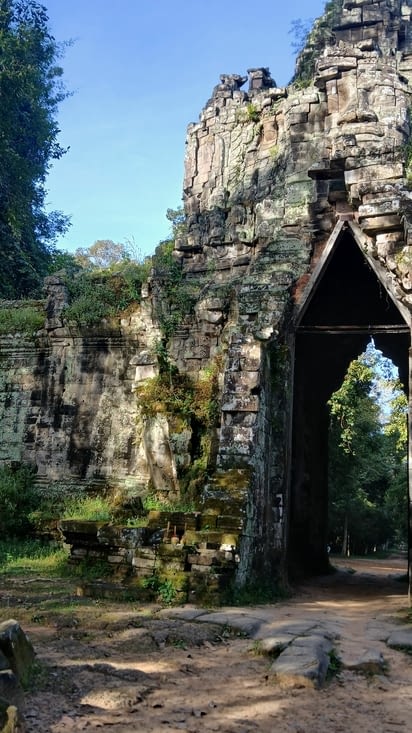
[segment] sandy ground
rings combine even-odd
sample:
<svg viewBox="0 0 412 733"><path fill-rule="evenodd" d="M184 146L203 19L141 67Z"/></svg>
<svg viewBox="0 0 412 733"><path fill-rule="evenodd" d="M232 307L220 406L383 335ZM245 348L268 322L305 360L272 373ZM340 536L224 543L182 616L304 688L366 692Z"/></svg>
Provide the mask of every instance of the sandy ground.
<svg viewBox="0 0 412 733"><path fill-rule="evenodd" d="M273 660L259 654L259 644L227 626L190 622L172 618L158 607L144 607L134 603L97 602L76 597L67 582L21 577L0 584L2 619L16 618L30 638L37 652L38 669L32 690L27 692L25 714L29 733L63 733L67 731L96 731L105 727L114 733L141 731L152 733L187 731L191 733L339 733L391 733L395 731L412 731L412 657L403 652L391 650L381 640L389 630L406 622L408 611L407 586L396 578L405 571L405 560L361 561L335 561L345 569L333 575L315 579L296 590L296 595L284 603L246 610L266 618L291 623L308 618L333 622L339 629L339 649L347 655L371 648L383 652L386 663L386 673L370 676L343 670L318 691L310 689L283 689L269 671Z"/></svg>

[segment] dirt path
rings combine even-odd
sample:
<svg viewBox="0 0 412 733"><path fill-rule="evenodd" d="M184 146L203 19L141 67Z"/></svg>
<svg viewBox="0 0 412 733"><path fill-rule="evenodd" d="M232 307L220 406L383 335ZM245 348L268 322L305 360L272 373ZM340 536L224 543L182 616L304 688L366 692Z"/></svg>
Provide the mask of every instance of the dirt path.
<svg viewBox="0 0 412 733"><path fill-rule="evenodd" d="M68 731L96 731L105 727L114 733L141 731L152 733L186 731L193 733L287 733L391 733L395 731L412 731L412 656L389 649L383 640L394 627L405 622L407 610L406 585L393 578L406 570L404 561L349 561L342 564L350 568L302 586L292 600L272 606L243 609L246 615L269 622L278 620L292 624L310 619L331 624L339 631L339 648L347 657L372 648L383 653L387 666L385 674L367 676L345 669L320 691L309 689L282 689L269 672L272 660L258 654L259 644L226 626L173 619L168 612L127 603L99 602L76 598L65 583L19 578L0 586L2 618L16 617L32 640L40 663L34 689L27 694L26 716L28 733L62 733Z"/></svg>

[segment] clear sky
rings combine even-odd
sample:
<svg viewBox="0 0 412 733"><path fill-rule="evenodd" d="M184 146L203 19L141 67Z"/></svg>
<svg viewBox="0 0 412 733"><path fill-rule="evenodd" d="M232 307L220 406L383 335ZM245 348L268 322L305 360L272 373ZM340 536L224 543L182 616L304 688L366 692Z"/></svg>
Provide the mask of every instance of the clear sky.
<svg viewBox="0 0 412 733"><path fill-rule="evenodd" d="M71 216L72 226L56 246L71 251L79 247L89 247L96 239L111 239L117 242L133 241L142 254L149 254L169 232L166 210L181 205L186 128L190 122L195 121L222 73L245 73L249 67L267 66L279 86L285 85L294 73L294 57L290 29L293 20L315 18L322 14L325 0L260 0L256 3L244 0L173 0L42 0L48 11L51 31L57 41L73 41L61 58L66 86L73 94L61 104L58 116L61 144L70 148L64 157L55 163L47 181L50 208L60 210Z"/></svg>

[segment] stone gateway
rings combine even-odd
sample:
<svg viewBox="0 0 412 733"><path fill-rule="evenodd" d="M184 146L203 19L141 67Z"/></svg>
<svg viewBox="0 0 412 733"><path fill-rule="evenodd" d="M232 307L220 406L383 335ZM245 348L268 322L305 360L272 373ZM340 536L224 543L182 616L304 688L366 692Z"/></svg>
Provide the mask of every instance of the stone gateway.
<svg viewBox="0 0 412 733"><path fill-rule="evenodd" d="M103 324L92 332L72 327L64 318L65 291L59 276L48 278L47 323L34 342L1 339L0 407L3 432L0 459L35 464L39 483L60 482L62 487L79 480L91 486L122 486L132 495L152 490L176 497L203 462L197 487L200 508L218 516L226 532L236 530L238 541L237 581L241 586L253 578L278 583L296 575L322 571L327 567L327 400L342 380L350 361L362 352L371 338L398 365L405 390L409 390L412 295L412 158L411 129L412 33L410 0L332 0L314 26L297 61L295 78L289 86L279 89L267 68L248 69L247 76L224 73L197 121L188 127L184 183L185 222L176 240L174 256L182 269L181 294L191 300L191 312L166 332L163 324L168 301L161 274L155 272L145 288L141 305L121 319L116 328ZM157 376L165 361L192 384L213 380L213 419L178 420L169 409L142 412L146 385Z"/></svg>

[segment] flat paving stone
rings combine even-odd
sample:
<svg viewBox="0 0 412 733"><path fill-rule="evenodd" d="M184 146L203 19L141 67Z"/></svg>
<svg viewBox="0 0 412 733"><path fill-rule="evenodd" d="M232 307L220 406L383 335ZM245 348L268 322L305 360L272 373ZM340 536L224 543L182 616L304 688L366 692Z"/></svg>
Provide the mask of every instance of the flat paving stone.
<svg viewBox="0 0 412 733"><path fill-rule="evenodd" d="M208 620L205 618L205 610L202 608L191 606L185 606L183 607L178 607L161 609L158 614L160 616L164 616L164 617L180 619L188 621L197 621L201 616L203 621Z"/></svg>
<svg viewBox="0 0 412 733"><path fill-rule="evenodd" d="M199 617L195 620L218 624L223 626L227 626L250 636L254 636L261 626L262 622L260 618L255 618L251 615L240 612L212 612Z"/></svg>
<svg viewBox="0 0 412 733"><path fill-rule="evenodd" d="M404 627L395 631L387 638L386 642L389 647L397 649L401 649L412 650L412 628L408 627Z"/></svg>
<svg viewBox="0 0 412 733"><path fill-rule="evenodd" d="M342 654L341 657L342 666L346 669L361 672L365 674L382 674L385 670L385 660L383 655L379 650L371 649L365 651L358 656Z"/></svg>

